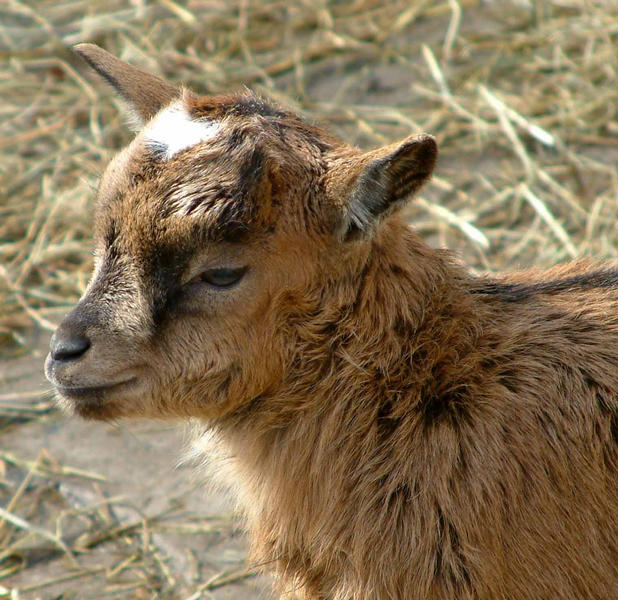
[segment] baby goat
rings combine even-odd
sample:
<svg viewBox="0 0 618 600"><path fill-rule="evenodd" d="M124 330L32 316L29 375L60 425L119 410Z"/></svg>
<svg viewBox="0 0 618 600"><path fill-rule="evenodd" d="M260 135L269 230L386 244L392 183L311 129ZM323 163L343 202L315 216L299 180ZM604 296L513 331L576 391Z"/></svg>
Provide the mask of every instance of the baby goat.
<svg viewBox="0 0 618 600"><path fill-rule="evenodd" d="M247 522L255 562L273 565L281 593L312 600L607 600L618 597L618 264L575 263L542 273L516 273L494 278L473 276L446 251L428 248L396 212L431 175L438 154L434 138L424 135L366 153L348 145L323 130L247 92L222 96L200 96L178 89L111 56L97 46L81 44L75 50L121 94L142 126L141 132L109 165L100 183L96 208L96 268L86 292L53 336L45 370L62 404L83 417L102 420L134 416L191 418L198 422L212 452L223 458Z"/></svg>

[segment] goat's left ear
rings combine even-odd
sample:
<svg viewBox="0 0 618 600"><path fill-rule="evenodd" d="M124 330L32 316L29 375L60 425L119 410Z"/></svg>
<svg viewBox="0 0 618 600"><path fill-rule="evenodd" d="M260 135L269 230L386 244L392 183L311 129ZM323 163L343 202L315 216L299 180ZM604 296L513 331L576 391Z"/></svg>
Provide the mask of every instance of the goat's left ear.
<svg viewBox="0 0 618 600"><path fill-rule="evenodd" d="M402 142L360 154L338 158L329 171L327 186L337 197L337 204L343 201L344 219L342 231L345 240L372 228L374 224L400 207L431 177L437 158L437 145L435 139L427 134L408 138Z"/></svg>
<svg viewBox="0 0 618 600"><path fill-rule="evenodd" d="M156 76L146 72L117 58L96 45L87 43L81 43L74 46L73 50L80 56L105 80L109 83L112 87L128 105L139 129L161 109L169 104L181 95L181 90L173 86Z"/></svg>

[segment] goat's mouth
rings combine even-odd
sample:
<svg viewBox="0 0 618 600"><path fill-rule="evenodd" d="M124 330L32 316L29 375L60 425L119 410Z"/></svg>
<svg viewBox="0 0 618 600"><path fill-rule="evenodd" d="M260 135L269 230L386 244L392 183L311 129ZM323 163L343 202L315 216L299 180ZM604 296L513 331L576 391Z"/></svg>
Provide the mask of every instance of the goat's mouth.
<svg viewBox="0 0 618 600"><path fill-rule="evenodd" d="M74 386L54 385L59 404L82 417L89 419L106 420L120 416L121 410L117 401L135 392L140 386L139 379L135 376L123 380L107 384L91 386Z"/></svg>
<svg viewBox="0 0 618 600"><path fill-rule="evenodd" d="M108 384L89 386L70 386L56 385L56 389L59 393L68 398L79 401L83 400L87 400L94 397L100 397L123 390L125 388L129 387L137 382L137 377L135 376L121 381Z"/></svg>

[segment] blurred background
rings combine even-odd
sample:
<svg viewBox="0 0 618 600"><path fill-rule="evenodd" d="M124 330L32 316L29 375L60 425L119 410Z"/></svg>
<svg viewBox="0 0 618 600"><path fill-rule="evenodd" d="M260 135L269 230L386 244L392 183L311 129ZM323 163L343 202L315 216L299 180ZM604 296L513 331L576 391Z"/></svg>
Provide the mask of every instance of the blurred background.
<svg viewBox="0 0 618 600"><path fill-rule="evenodd" d="M406 211L410 222L432 246L453 248L475 272L548 265L578 257L618 258L618 5L615 0L413 0L398 1L168 0L4 0L0 5L0 551L0 598L68 598L253 599L268 597L268 577L257 577L245 560L245 544L226 498L202 485L190 465L178 465L185 444L180 426L157 423L90 424L57 413L41 371L51 331L81 294L91 273L92 200L99 176L110 157L132 138L116 98L69 50L77 42L93 42L131 63L206 94L248 87L324 126L350 143L369 149L423 130L436 135L441 152L435 177Z"/></svg>

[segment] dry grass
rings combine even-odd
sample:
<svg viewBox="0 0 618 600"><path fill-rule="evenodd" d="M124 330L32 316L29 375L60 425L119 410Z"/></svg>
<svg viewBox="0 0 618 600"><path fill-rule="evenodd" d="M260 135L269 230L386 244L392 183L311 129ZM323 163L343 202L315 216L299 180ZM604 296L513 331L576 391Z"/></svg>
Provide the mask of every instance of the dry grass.
<svg viewBox="0 0 618 600"><path fill-rule="evenodd" d="M617 257L618 251L618 6L614 0L474 0L310 1L256 0L124 1L116 0L9 0L0 7L0 204L0 357L29 350L23 334L34 325L49 330L85 287L91 266L91 197L106 159L131 137L109 93L70 52L71 44L91 40L127 60L205 93L247 85L325 125L349 141L368 147L403 137L419 128L437 135L441 149L440 166L433 182L409 211L410 220L431 243L457 249L475 270L549 264L579 256ZM109 597L174 598L175 580L149 543L150 529L163 526L164 517L145 517L127 531L108 518L102 504L73 516L60 513L95 544L114 543L117 562L60 573L56 577L100 577L103 586L126 585ZM67 568L85 552L84 539L68 536L49 519L41 525L32 506L32 490L68 475L56 472L40 475L45 456L29 467L3 454L0 459L21 483L6 487L0 515L0 580L24 567L20 544L67 555ZM44 397L24 407L0 398L0 418L40 418L49 408ZM209 584L193 590L192 598L207 597Z"/></svg>

